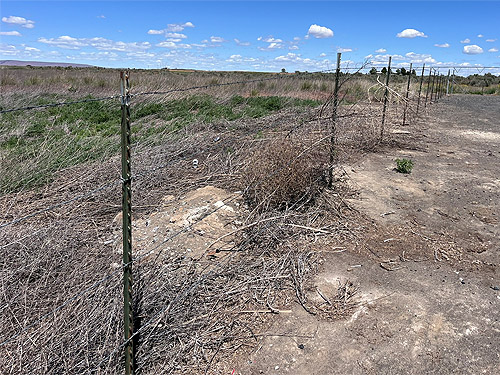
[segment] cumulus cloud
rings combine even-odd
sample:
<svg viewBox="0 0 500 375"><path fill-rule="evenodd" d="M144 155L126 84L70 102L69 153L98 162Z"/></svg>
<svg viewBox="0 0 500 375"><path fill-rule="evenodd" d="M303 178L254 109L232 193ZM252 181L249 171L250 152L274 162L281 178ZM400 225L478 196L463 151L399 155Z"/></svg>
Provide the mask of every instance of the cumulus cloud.
<svg viewBox="0 0 500 375"><path fill-rule="evenodd" d="M308 36L312 36L316 38L329 38L334 36L334 34L332 30L326 27L314 24L310 26L310 27L307 34Z"/></svg>
<svg viewBox="0 0 500 375"><path fill-rule="evenodd" d="M322 57L326 57L327 56L326 53L322 53L318 56Z"/></svg>
<svg viewBox="0 0 500 375"><path fill-rule="evenodd" d="M187 23L177 24L168 24L167 27L168 28L156 30L158 29L150 29L147 34L154 35L155 35L177 33L184 30L187 26L191 28L195 27L193 23L189 22L185 22Z"/></svg>
<svg viewBox="0 0 500 375"><path fill-rule="evenodd" d="M150 29L147 33L151 35L157 35L164 34L165 32L165 30L158 30Z"/></svg>
<svg viewBox="0 0 500 375"><path fill-rule="evenodd" d="M463 51L464 54L474 55L476 54L480 54L484 52L482 48L480 46L476 45L466 45L468 46L464 46Z"/></svg>
<svg viewBox="0 0 500 375"><path fill-rule="evenodd" d="M249 46L250 44L250 42L246 42L240 41L241 40L235 38L234 40L237 45L240 46Z"/></svg>
<svg viewBox="0 0 500 375"><path fill-rule="evenodd" d="M292 50L299 50L299 47L296 45L292 45L287 49Z"/></svg>
<svg viewBox="0 0 500 375"><path fill-rule="evenodd" d="M25 51L34 52L40 52L40 50L34 47L26 46L25 49Z"/></svg>
<svg viewBox="0 0 500 375"><path fill-rule="evenodd" d="M405 53L405 57L408 58L411 63L436 63L437 61L429 54L420 54L412 52Z"/></svg>
<svg viewBox="0 0 500 375"><path fill-rule="evenodd" d="M0 42L0 53L6 55L16 55L20 52L19 51L14 45L1 44Z"/></svg>
<svg viewBox="0 0 500 375"><path fill-rule="evenodd" d="M148 42L126 42L109 40L101 37L89 38L75 38L68 36L61 36L57 38L50 38L50 39L42 37L38 39L38 42L54 46L59 48L76 50L85 47L92 47L100 50L119 51L132 52L130 51L145 50L151 48L151 44Z"/></svg>
<svg viewBox="0 0 500 375"><path fill-rule="evenodd" d="M180 33L173 33L167 32L166 34L165 32L165 37L169 38L180 39L185 39L188 37L184 34Z"/></svg>
<svg viewBox="0 0 500 375"><path fill-rule="evenodd" d="M17 31L2 31L1 30L0 35L5 36L21 36L21 34Z"/></svg>
<svg viewBox="0 0 500 375"><path fill-rule="evenodd" d="M285 46L281 43L274 42L270 43L269 44L267 47L259 47L259 49L263 51L270 50L280 49L284 47Z"/></svg>
<svg viewBox="0 0 500 375"><path fill-rule="evenodd" d="M386 49L382 48L379 49L374 52L379 53L386 53L387 51Z"/></svg>
<svg viewBox="0 0 500 375"><path fill-rule="evenodd" d="M161 42L155 45L158 47L174 49L190 49L191 47L191 45L187 44L177 43L170 41L164 41L166 42Z"/></svg>
<svg viewBox="0 0 500 375"><path fill-rule="evenodd" d="M498 39L486 39L486 42L494 42Z"/></svg>
<svg viewBox="0 0 500 375"><path fill-rule="evenodd" d="M337 52L342 53L347 52L351 52L354 51L350 48L345 48L339 47L338 49L337 47Z"/></svg>
<svg viewBox="0 0 500 375"><path fill-rule="evenodd" d="M435 47L444 48L448 48L451 46L447 43L443 43L445 44L434 44Z"/></svg>
<svg viewBox="0 0 500 375"><path fill-rule="evenodd" d="M166 31L171 32L177 32L182 31L187 27L193 28L195 27L193 23L189 22L186 22L182 24L168 24L166 30Z"/></svg>
<svg viewBox="0 0 500 375"><path fill-rule="evenodd" d="M103 15L99 15L99 16L96 17L102 19L103 19L107 18Z"/></svg>
<svg viewBox="0 0 500 375"><path fill-rule="evenodd" d="M461 42L459 43L466 44L471 42L469 38L467 38L466 39L459 41Z"/></svg>
<svg viewBox="0 0 500 375"><path fill-rule="evenodd" d="M488 52L498 52L499 51L498 48L494 48L496 47L489 49Z"/></svg>
<svg viewBox="0 0 500 375"><path fill-rule="evenodd" d="M428 36L423 33L423 32L413 29L409 28L410 29L406 29L396 35L399 38L410 38L421 37L425 38Z"/></svg>
<svg viewBox="0 0 500 375"><path fill-rule="evenodd" d="M481 34L478 34L477 36L478 38L482 38L485 36Z"/></svg>
<svg viewBox="0 0 500 375"><path fill-rule="evenodd" d="M29 29L34 28L34 26L35 22L31 20L28 20L22 17L14 16L11 16L7 17L2 17L2 21L6 23L11 24L18 25Z"/></svg>
<svg viewBox="0 0 500 375"><path fill-rule="evenodd" d="M215 36L211 36L210 38L210 42L213 43L221 43L226 41L221 37Z"/></svg>

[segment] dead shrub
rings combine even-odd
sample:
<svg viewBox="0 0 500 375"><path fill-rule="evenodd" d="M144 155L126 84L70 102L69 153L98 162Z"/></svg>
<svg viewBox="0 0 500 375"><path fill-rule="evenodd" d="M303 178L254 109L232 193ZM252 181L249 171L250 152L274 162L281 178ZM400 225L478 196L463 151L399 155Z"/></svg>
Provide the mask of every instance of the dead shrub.
<svg viewBox="0 0 500 375"><path fill-rule="evenodd" d="M328 149L325 140L304 140L296 136L294 140L289 138L270 143L254 151L242 174L242 179L244 191L244 198L252 209L259 213L274 209L285 210L293 205L313 201L316 196L326 184L328 161Z"/></svg>

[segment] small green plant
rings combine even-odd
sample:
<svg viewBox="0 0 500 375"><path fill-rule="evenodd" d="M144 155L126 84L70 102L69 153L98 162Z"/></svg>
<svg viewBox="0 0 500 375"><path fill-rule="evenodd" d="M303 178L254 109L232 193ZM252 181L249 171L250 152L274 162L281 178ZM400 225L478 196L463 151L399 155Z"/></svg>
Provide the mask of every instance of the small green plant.
<svg viewBox="0 0 500 375"><path fill-rule="evenodd" d="M404 159L396 159L396 161L397 169L396 167L397 172L407 174L411 173L414 164L412 160L403 158Z"/></svg>

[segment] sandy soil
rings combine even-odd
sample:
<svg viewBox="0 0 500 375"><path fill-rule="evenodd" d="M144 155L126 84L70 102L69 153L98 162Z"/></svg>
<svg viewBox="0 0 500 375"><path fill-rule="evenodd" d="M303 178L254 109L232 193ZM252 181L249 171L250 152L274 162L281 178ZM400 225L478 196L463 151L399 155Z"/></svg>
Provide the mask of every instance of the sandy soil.
<svg viewBox="0 0 500 375"><path fill-rule="evenodd" d="M359 307L353 315L344 320L326 321L309 314L297 305L291 314L281 314L253 351L236 362L228 373L243 374L485 374L500 373L500 231L498 223L500 215L500 97L454 96L435 104L417 125L395 128L396 141L379 152L369 155L360 162L347 168L353 185L359 192L359 198L349 202L360 211L373 228L366 233L362 248L350 248L345 252L325 256L321 273L317 276L315 284L321 289L348 279L359 287ZM396 172L394 159L403 157L411 158L415 164L412 174L403 175Z"/></svg>

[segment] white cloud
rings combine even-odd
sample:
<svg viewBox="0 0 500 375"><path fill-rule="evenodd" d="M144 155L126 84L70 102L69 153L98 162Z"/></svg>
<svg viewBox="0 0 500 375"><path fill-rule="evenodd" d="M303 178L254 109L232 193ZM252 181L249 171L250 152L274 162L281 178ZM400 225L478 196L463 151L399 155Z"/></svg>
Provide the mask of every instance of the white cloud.
<svg viewBox="0 0 500 375"><path fill-rule="evenodd" d="M409 38L422 37L426 38L428 36L423 33L423 32L413 29L409 28L411 29L406 29L399 33L397 35L398 38Z"/></svg>
<svg viewBox="0 0 500 375"><path fill-rule="evenodd" d="M103 19L107 18L103 15L99 15L99 16L96 17L102 19Z"/></svg>
<svg viewBox="0 0 500 375"><path fill-rule="evenodd" d="M26 46L25 49L25 51L38 52L40 52L40 50L34 47L32 47Z"/></svg>
<svg viewBox="0 0 500 375"><path fill-rule="evenodd" d="M20 52L19 51L14 45L0 44L0 54L9 55L16 55Z"/></svg>
<svg viewBox="0 0 500 375"><path fill-rule="evenodd" d="M165 37L169 38L180 39L185 39L188 37L184 34L180 33L174 33L166 32L165 35Z"/></svg>
<svg viewBox="0 0 500 375"><path fill-rule="evenodd" d="M226 41L221 37L215 36L211 36L210 38L210 42L213 43L221 43Z"/></svg>
<svg viewBox="0 0 500 375"><path fill-rule="evenodd" d="M175 49L189 49L192 47L188 44L180 44L170 41L164 41L166 42L162 42L155 45L158 47Z"/></svg>
<svg viewBox="0 0 500 375"><path fill-rule="evenodd" d="M268 43L280 43L284 41L278 38L275 38L271 36L268 37L261 37L257 38L258 41L262 41Z"/></svg>
<svg viewBox="0 0 500 375"><path fill-rule="evenodd" d="M478 38L482 38L485 36L481 34L478 34L477 36Z"/></svg>
<svg viewBox="0 0 500 375"><path fill-rule="evenodd" d="M307 34L308 36L310 35L316 38L329 38L334 36L334 34L332 30L326 27L321 26L314 24L310 26L310 27Z"/></svg>
<svg viewBox="0 0 500 375"><path fill-rule="evenodd" d="M182 31L187 27L191 27L191 28L195 27L193 23L189 22L185 22L187 23L179 24L168 24L167 27L168 28L156 30L158 29L150 29L147 34L154 35L166 34L167 38L169 36L168 34L176 33ZM181 34L179 35L183 35L185 34Z"/></svg>
<svg viewBox="0 0 500 375"><path fill-rule="evenodd" d="M486 39L486 42L494 42L498 39Z"/></svg>
<svg viewBox="0 0 500 375"><path fill-rule="evenodd" d="M297 45L293 45L288 48L290 50L299 50L299 47Z"/></svg>
<svg viewBox="0 0 500 375"><path fill-rule="evenodd" d="M281 49L285 46L281 43L271 42L273 43L268 43L270 44L266 47L259 47L258 49L262 51L267 51L272 50Z"/></svg>
<svg viewBox="0 0 500 375"><path fill-rule="evenodd" d="M326 53L322 53L318 56L322 57L326 57L327 56Z"/></svg>
<svg viewBox="0 0 500 375"><path fill-rule="evenodd" d="M410 52L405 54L405 55L409 60L409 62L414 63L435 63L437 62L431 55L427 54L420 54L412 52Z"/></svg>
<svg viewBox="0 0 500 375"><path fill-rule="evenodd" d="M386 53L387 51L386 49L382 48L379 49L374 52L379 53Z"/></svg>
<svg viewBox="0 0 500 375"><path fill-rule="evenodd" d="M496 47L489 49L488 52L498 52L499 51L498 48L494 48Z"/></svg>
<svg viewBox="0 0 500 375"><path fill-rule="evenodd" d="M479 54L483 53L483 49L480 47L476 45L466 45L468 46L464 46L463 51L464 54L468 54L472 55Z"/></svg>
<svg viewBox="0 0 500 375"><path fill-rule="evenodd" d="M448 48L451 46L447 43L443 43L445 44L434 44L435 47L444 48Z"/></svg>
<svg viewBox="0 0 500 375"><path fill-rule="evenodd" d="M337 47L337 52L342 53L348 52L352 52L353 50L350 48L345 48L339 47L338 49Z"/></svg>
<svg viewBox="0 0 500 375"><path fill-rule="evenodd" d="M1 30L0 35L5 36L21 36L21 34L17 31L2 31Z"/></svg>
<svg viewBox="0 0 500 375"><path fill-rule="evenodd" d="M171 32L177 32L182 31L187 27L191 27L191 28L195 27L193 23L189 22L185 22L187 23L179 24L168 24L166 30L166 31Z"/></svg>
<svg viewBox="0 0 500 375"><path fill-rule="evenodd" d="M466 44L471 42L469 38L467 38L466 39L459 41L461 42L459 43Z"/></svg>
<svg viewBox="0 0 500 375"><path fill-rule="evenodd" d="M150 29L148 32L148 34L153 35L157 35L164 34L165 32L165 30L158 30Z"/></svg>
<svg viewBox="0 0 500 375"><path fill-rule="evenodd" d="M68 36L59 36L61 37L48 39L43 37L38 39L38 42L54 46L59 48L76 50L85 47L92 47L99 50L120 51L129 52L141 50L145 50L151 48L151 44L148 42L126 42L109 40L101 37L87 38L75 38Z"/></svg>
<svg viewBox="0 0 500 375"><path fill-rule="evenodd" d="M241 40L235 38L234 40L237 45L242 46L250 46L250 42L246 42L240 41Z"/></svg>
<svg viewBox="0 0 500 375"><path fill-rule="evenodd" d="M8 17L2 17L2 21L6 23L18 25L27 28L34 28L34 21L25 19L26 18L15 16L10 16Z"/></svg>

